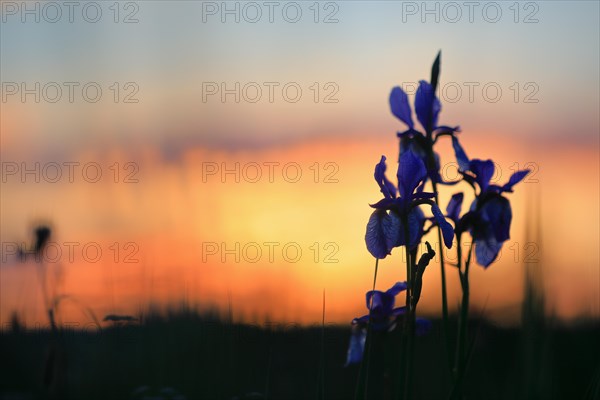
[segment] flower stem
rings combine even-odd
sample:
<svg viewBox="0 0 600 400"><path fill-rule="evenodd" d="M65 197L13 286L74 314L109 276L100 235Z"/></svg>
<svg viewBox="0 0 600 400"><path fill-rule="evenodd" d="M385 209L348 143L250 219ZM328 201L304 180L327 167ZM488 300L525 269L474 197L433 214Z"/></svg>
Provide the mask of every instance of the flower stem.
<svg viewBox="0 0 600 400"><path fill-rule="evenodd" d="M367 353L366 368L366 374L364 394L364 398L367 399L368 391L368 382L370 365L372 344L373 340L368 338L371 336L371 319L373 300L374 296L371 296L371 300L369 306L369 318L367 334L367 339L369 342ZM374 273L373 286L372 291L375 291L377 275L378 271L378 261L380 260L376 257L375 269Z"/></svg>
<svg viewBox="0 0 600 400"><path fill-rule="evenodd" d="M440 260L441 279L442 301L442 326L444 339L445 351L447 356L448 368L451 372L453 363L452 357L452 353L450 350L450 341L448 323L449 320L448 313L447 292L446 281L444 253L443 239L441 227L438 224L438 244ZM427 155L427 167L428 171L437 170L436 160L433 148L435 142L432 131L428 129L426 136L428 142ZM439 196L437 184L435 178L430 176L433 191L436 204L439 206Z"/></svg>
<svg viewBox="0 0 600 400"><path fill-rule="evenodd" d="M360 364L358 375L357 385L355 395L355 399L358 399L362 392L363 397L362 398L366 400L368 392L368 382L370 363L372 343L371 326L371 319L373 300L373 295L369 305L369 318L367 326L367 333L365 346L366 350ZM375 290L378 271L378 258L376 258L372 290ZM366 364L365 367L366 371L363 371L363 365ZM363 382L363 375L364 377L364 385Z"/></svg>
<svg viewBox="0 0 600 400"><path fill-rule="evenodd" d="M470 291L469 286L469 270L471 259L473 243L470 244L466 261L465 259L464 272L462 269L462 252L460 236L457 238L458 242L457 253L459 275L462 291L461 311L459 317L459 321L456 357L454 370L455 376L455 386L453 390L453 398L459 398L463 390L464 377L466 372L467 354L467 347L466 349L467 339L469 304Z"/></svg>
<svg viewBox="0 0 600 400"><path fill-rule="evenodd" d="M449 333L448 322L449 319L448 314L447 293L445 269L444 252L442 232L441 228L438 224L437 230L438 236L438 242L440 261L441 279L442 301L442 327L444 339L445 350L447 357L448 367L450 371L453 364ZM432 186L435 197L435 201L439 206L439 197L436 182L432 180ZM431 158L433 158L433 150L431 150Z"/></svg>
<svg viewBox="0 0 600 400"><path fill-rule="evenodd" d="M406 362L405 376L404 393L404 398L407 400L412 397L412 388L414 361L414 345L415 331L416 305L414 301L414 286L415 282L414 259L417 257L411 254L407 246L406 245L407 265L407 273L409 277L409 283L408 287L410 291L409 298L406 303L408 310L406 315L407 319L406 323L407 329L407 339Z"/></svg>
<svg viewBox="0 0 600 400"><path fill-rule="evenodd" d="M411 398L413 361L414 353L413 349L414 339L414 332L413 291L414 286L413 271L413 266L410 248L410 239L408 225L408 219L405 217L403 222L404 228L405 246L406 266L407 286L406 295L406 311L405 316L403 348L402 361L403 367L401 371L404 384L402 390L398 391L400 396L407 400Z"/></svg>

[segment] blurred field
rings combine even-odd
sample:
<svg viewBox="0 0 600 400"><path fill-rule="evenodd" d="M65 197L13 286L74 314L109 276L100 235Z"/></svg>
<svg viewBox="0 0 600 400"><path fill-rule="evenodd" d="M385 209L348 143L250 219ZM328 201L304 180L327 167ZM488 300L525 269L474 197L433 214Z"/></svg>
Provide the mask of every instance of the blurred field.
<svg viewBox="0 0 600 400"><path fill-rule="evenodd" d="M67 399L267 399L353 399L359 366L344 367L350 331L349 326L304 327L275 325L264 327L228 323L214 316L182 309L161 315L153 313L143 318L141 322L84 331L64 328L56 340L49 330L5 330L0 335L0 399L33 399L50 397L46 382L57 397ZM567 327L555 326L548 322L526 324L520 329L498 328L485 322L473 321L471 327L476 334L475 349L467 377L466 399L566 399L597 398L600 393L600 327L599 322L585 321ZM440 321L434 321L433 331L417 340L416 399L447 399L449 384L445 377ZM374 346L369 388L370 398L384 399L385 383L380 377L382 360L395 358L393 347ZM58 390L49 383L48 368L63 385ZM48 362L52 348L54 357Z"/></svg>

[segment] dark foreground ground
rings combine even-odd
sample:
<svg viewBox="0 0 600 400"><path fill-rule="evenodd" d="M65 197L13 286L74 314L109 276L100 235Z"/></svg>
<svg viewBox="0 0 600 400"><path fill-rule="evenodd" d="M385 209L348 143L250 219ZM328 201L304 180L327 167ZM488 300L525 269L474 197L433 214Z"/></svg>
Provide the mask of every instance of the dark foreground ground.
<svg viewBox="0 0 600 400"><path fill-rule="evenodd" d="M63 330L58 339L47 330L30 331L20 330L0 333L0 399L50 399L50 392L62 399L110 400L127 399L302 399L353 399L356 388L359 366L344 367L350 332L349 327L303 328L284 326L263 329L247 325L233 325L193 313L180 312L167 317L149 317L144 322L87 331ZM470 363L466 386L466 399L565 399L598 398L600 391L600 327L597 322L586 322L570 327L529 326L523 329L503 329L475 321L471 332L477 332L473 357ZM441 327L439 321L434 321L433 330L426 336L417 338L414 399L447 399L450 385L443 355ZM374 375L370 381L371 397L381 400L383 381ZM395 358L394 351L382 348L378 357ZM370 368L378 374L378 362L375 358Z"/></svg>

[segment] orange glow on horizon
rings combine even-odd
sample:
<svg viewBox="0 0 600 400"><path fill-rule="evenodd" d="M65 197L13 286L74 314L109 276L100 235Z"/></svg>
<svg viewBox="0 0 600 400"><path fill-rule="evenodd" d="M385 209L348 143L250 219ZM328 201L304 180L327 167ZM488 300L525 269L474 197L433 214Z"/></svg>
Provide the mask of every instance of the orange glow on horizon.
<svg viewBox="0 0 600 400"><path fill-rule="evenodd" d="M7 183L2 195L3 210L16 211L6 218L2 234L4 240L25 241L27 224L35 218L51 219L56 229L55 242L97 243L104 253L98 262L90 263L77 251L74 260L51 264L51 270L61 264L60 292L70 294L93 309L100 318L109 313L134 314L151 303L179 305L182 301L203 308L217 307L224 314L231 305L235 319L252 322L277 321L309 324L321 321L322 293L326 290L326 322L346 323L365 312L364 293L371 288L374 261L364 246L364 230L370 211L368 204L378 200L380 193L372 177L373 167L383 153L388 157L388 178L395 180L397 145L395 137L384 140L365 134L363 139L328 138L254 151L217 151L198 147L189 149L177 161L164 161L148 146L139 162L138 183L115 183L110 176L95 184L85 182L45 184L23 190L17 182ZM510 240L504 245L500 259L485 271L477 265L472 268L472 308L485 308L490 318L507 322L517 322L522 290L524 259L542 262L549 311L567 319L589 314L600 316L597 298L598 286L598 226L588 221L598 221L598 191L584 193L572 188L584 188L591 180L587 166L599 160L595 149L573 146L517 147L498 136L461 134L470 158L494 158L501 170L496 182L504 183L517 166L537 169L528 183L521 183L510 197L514 215ZM2 299L0 323L7 323L13 310L22 313L27 323L44 322L39 286L33 265L17 265L14 258L3 263L1 284ZM440 280L438 263L428 266L420 310L425 315L438 315L440 307ZM401 251L394 250L392 256L381 261L377 288L385 289L405 276ZM127 154L121 151L108 154L86 154L78 160L107 160L103 165L127 162ZM62 321L89 322L77 305L63 308ZM458 303L459 287L455 271L448 266L450 306ZM440 146L444 173L453 174L451 146L447 143ZM528 200L539 210L541 229L539 237L527 236L526 228L535 233L536 215L529 215ZM466 186L442 187L442 210L453 192L470 190ZM130 242L137 246L132 263L123 262L133 251ZM116 264L112 244L117 242L120 249ZM569 175L560 165L569 163ZM468 195L462 210L468 207ZM427 238L435 243L433 233Z"/></svg>

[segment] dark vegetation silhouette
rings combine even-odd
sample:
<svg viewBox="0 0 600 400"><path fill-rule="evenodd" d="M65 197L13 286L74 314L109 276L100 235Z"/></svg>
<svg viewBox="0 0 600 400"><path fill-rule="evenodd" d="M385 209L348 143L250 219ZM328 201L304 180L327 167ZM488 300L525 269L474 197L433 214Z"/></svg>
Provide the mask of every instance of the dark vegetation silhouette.
<svg viewBox="0 0 600 400"><path fill-rule="evenodd" d="M359 365L344 367L348 341L347 326L272 326L268 328L232 322L212 314L183 307L163 313L154 312L141 316L138 322L98 329L77 330L61 327L62 349L69 363L60 365L60 372L69 377L62 399L171 399L162 390L171 387L181 399L229 399L260 398L291 400L316 399L319 392L324 399L353 399ZM568 327L549 320L540 332L530 328L500 328L482 320L471 320L477 334L474 351L465 382L466 398L481 399L566 399L598 398L599 328L597 321L583 320ZM52 398L44 381L48 344L54 340L51 329L21 329L16 331L4 330L0 335L0 395L19 394L15 399L39 399ZM442 356L442 321L433 319L430 334L416 338L416 348L421 356L415 359L414 399L445 399L449 389L444 385L445 365ZM369 396L374 399L385 399L385 376L379 374L385 362L393 362L393 351L383 342L374 341ZM450 317L450 327L457 328L457 320ZM539 381L524 378L541 373ZM532 337L540 343L540 350L530 342ZM523 357L530 357L532 365L524 362ZM319 364L324 372L320 379Z"/></svg>

